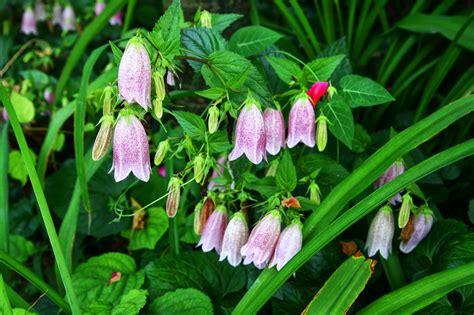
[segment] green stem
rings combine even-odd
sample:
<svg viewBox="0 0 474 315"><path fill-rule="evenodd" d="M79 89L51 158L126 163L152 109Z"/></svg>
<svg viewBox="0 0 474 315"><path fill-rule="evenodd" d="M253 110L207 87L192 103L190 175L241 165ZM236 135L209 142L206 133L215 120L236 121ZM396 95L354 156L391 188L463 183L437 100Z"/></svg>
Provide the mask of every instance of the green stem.
<svg viewBox="0 0 474 315"><path fill-rule="evenodd" d="M178 255L180 254L179 241L177 218L169 218L169 241L171 249L171 253L174 255Z"/></svg>
<svg viewBox="0 0 474 315"><path fill-rule="evenodd" d="M51 244L55 259L60 272L61 276L73 314L80 314L80 309L78 301L72 285L72 280L68 270L52 218L41 184L33 162L32 157L21 126L18 120L15 109L11 103L4 86L0 85L0 98L7 110L11 124L21 152L39 208L49 240Z"/></svg>
<svg viewBox="0 0 474 315"><path fill-rule="evenodd" d="M2 131L0 137L0 168L2 171L0 174L0 250L8 252L9 240L8 242L9 234L9 194L8 171L8 161L9 149L8 128L9 124L8 121L3 125Z"/></svg>
<svg viewBox="0 0 474 315"><path fill-rule="evenodd" d="M46 293L47 296L58 306L65 311L69 313L71 311L67 303L57 291L46 283L37 275L32 271L26 267L4 252L0 251L0 262L23 277L24 278L39 290ZM80 310L78 310L72 314L80 314Z"/></svg>
<svg viewBox="0 0 474 315"><path fill-rule="evenodd" d="M406 285L406 280L399 259L398 255L396 253L392 253L387 260L383 259L384 258L380 259L383 268L391 289L394 290L398 289Z"/></svg>
<svg viewBox="0 0 474 315"><path fill-rule="evenodd" d="M137 1L138 0L129 0L128 2L126 15L125 18L124 24L122 30L122 36L129 30L131 22L132 22L134 11Z"/></svg>

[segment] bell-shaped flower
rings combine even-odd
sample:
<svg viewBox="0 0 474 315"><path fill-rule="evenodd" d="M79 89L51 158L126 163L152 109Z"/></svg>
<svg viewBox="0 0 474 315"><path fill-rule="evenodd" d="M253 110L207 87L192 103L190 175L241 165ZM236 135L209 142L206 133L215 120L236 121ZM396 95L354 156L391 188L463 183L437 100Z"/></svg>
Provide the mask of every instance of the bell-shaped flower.
<svg viewBox="0 0 474 315"><path fill-rule="evenodd" d="M105 9L106 6L103 0L97 0L95 4L94 11L96 16L100 15Z"/></svg>
<svg viewBox="0 0 474 315"><path fill-rule="evenodd" d="M319 100L326 92L328 88L328 82L315 82L308 91L307 94L310 98L313 105L314 107L316 104Z"/></svg>
<svg viewBox="0 0 474 315"><path fill-rule="evenodd" d="M26 35L35 34L36 36L37 32L36 23L36 19L33 11L31 7L28 7L24 12L22 18L21 28L21 32Z"/></svg>
<svg viewBox="0 0 474 315"><path fill-rule="evenodd" d="M289 115L287 144L289 148L294 148L300 141L309 147L315 147L315 115L314 110L308 97L299 97L295 102L292 107Z"/></svg>
<svg viewBox="0 0 474 315"><path fill-rule="evenodd" d="M389 206L383 206L378 212L375 216L370 226L367 239L366 245L366 249L368 249L368 256L371 257L375 255L379 251L383 258L387 259L390 254L392 250L392 241L394 233L394 219L392 211Z"/></svg>
<svg viewBox="0 0 474 315"><path fill-rule="evenodd" d="M150 97L151 93L151 68L150 57L141 38L133 37L129 42L120 62L118 73L118 87L120 96L129 103L136 102L146 110L149 107L151 107Z"/></svg>
<svg viewBox="0 0 474 315"><path fill-rule="evenodd" d="M205 253L215 249L218 254L220 254L224 235L228 222L228 216L227 211L225 207L219 204L209 217L203 229L199 243L198 242L197 247L202 245L202 249Z"/></svg>
<svg viewBox="0 0 474 315"><path fill-rule="evenodd" d="M275 266L278 271L282 269L285 264L292 258L301 250L303 238L302 231L302 225L299 219L293 222L284 229L281 233L278 240L273 257L269 265L269 268Z"/></svg>
<svg viewBox="0 0 474 315"><path fill-rule="evenodd" d="M115 126L113 141L113 163L111 171L114 170L114 176L116 183L126 178L129 174L131 172L139 179L146 182L149 180L151 170L149 152L149 146L145 130L139 119L132 114L129 114L125 112L125 114L121 114Z"/></svg>
<svg viewBox="0 0 474 315"><path fill-rule="evenodd" d="M100 128L93 145L92 155L92 159L95 161L102 159L108 151L111 142L114 120L113 115L107 115L103 116L100 122Z"/></svg>
<svg viewBox="0 0 474 315"><path fill-rule="evenodd" d="M47 17L45 6L42 0L37 0L35 3L35 9L34 13L35 15L36 21L45 21Z"/></svg>
<svg viewBox="0 0 474 315"><path fill-rule="evenodd" d="M235 141L234 148L229 155L229 160L232 161L238 159L243 153L253 163L257 165L266 157L265 146L265 133L264 120L261 111L255 102L248 102L241 111L238 118L235 131Z"/></svg>
<svg viewBox="0 0 474 315"><path fill-rule="evenodd" d="M220 255L220 262L227 258L229 264L235 267L240 264L242 260L241 249L243 245L247 242L249 234L249 230L245 215L243 212L239 211L232 217L225 231L223 240L222 249Z"/></svg>
<svg viewBox="0 0 474 315"><path fill-rule="evenodd" d="M54 102L54 93L50 88L46 88L43 93L43 96L46 101L50 104L53 104Z"/></svg>
<svg viewBox="0 0 474 315"><path fill-rule="evenodd" d="M64 32L73 31L76 29L75 22L75 14L74 10L71 5L67 5L64 9L62 13L61 24L62 29Z"/></svg>
<svg viewBox="0 0 474 315"><path fill-rule="evenodd" d="M405 171L405 167L403 161L397 161L391 165L385 172L374 184L374 188L376 189L384 185L392 180L396 177L403 173ZM402 202L402 198L399 192L396 195L391 198L390 202L392 205L396 205L398 203Z"/></svg>
<svg viewBox="0 0 474 315"><path fill-rule="evenodd" d="M270 154L274 155L278 154L281 149L285 147L285 123L283 115L280 110L273 109L271 108L267 108L264 113L263 117L264 117L265 132L266 150Z"/></svg>
<svg viewBox="0 0 474 315"><path fill-rule="evenodd" d="M166 73L166 83L170 86L175 86L176 84L176 82L173 72L172 72L168 70Z"/></svg>
<svg viewBox="0 0 474 315"><path fill-rule="evenodd" d="M401 235L400 251L404 253L410 253L427 235L431 229L433 222L433 217L431 211L427 210L423 210L418 214L412 216L408 225L402 230Z"/></svg>
<svg viewBox="0 0 474 315"><path fill-rule="evenodd" d="M109 19L109 24L113 26L118 26L122 25L123 14L122 11L118 11L116 14Z"/></svg>
<svg viewBox="0 0 474 315"><path fill-rule="evenodd" d="M53 21L52 19L53 25L61 25L62 17L62 9L60 4L59 1L56 1L53 7L53 14L52 12Z"/></svg>
<svg viewBox="0 0 474 315"><path fill-rule="evenodd" d="M278 210L273 210L263 217L259 223L252 230L247 243L241 248L241 253L244 258L244 266L253 263L257 268L261 269L265 267L273 256L276 244L280 234L281 226L281 216Z"/></svg>

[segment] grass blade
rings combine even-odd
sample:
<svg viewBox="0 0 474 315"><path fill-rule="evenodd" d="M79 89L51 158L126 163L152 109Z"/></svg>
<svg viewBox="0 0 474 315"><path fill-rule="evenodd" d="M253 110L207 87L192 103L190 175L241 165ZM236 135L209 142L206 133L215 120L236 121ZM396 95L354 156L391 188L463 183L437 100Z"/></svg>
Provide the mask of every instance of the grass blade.
<svg viewBox="0 0 474 315"><path fill-rule="evenodd" d="M128 2L126 14L124 24L122 30L122 36L129 30L131 22L132 22L133 16L135 9L135 5L136 7L137 0L129 0Z"/></svg>
<svg viewBox="0 0 474 315"><path fill-rule="evenodd" d="M9 231L9 190L8 175L9 141L8 137L9 125L8 120L3 126L1 131L0 138L0 168L3 170L0 175L0 249L8 253L9 239L8 241Z"/></svg>
<svg viewBox="0 0 474 315"><path fill-rule="evenodd" d="M309 38L313 47L316 51L317 53L321 53L321 49L315 34L309 23L309 22L304 13L304 12L299 4L296 0L290 0L290 3L294 10L307 35Z"/></svg>
<svg viewBox="0 0 474 315"><path fill-rule="evenodd" d="M8 315L12 315L12 311L10 301L8 297L5 285L2 274L0 272L0 311L2 311L2 314Z"/></svg>
<svg viewBox="0 0 474 315"><path fill-rule="evenodd" d="M5 287L7 295L11 303L12 307L16 307L25 309L29 309L30 307L29 303L26 301L15 291L7 284L5 284Z"/></svg>

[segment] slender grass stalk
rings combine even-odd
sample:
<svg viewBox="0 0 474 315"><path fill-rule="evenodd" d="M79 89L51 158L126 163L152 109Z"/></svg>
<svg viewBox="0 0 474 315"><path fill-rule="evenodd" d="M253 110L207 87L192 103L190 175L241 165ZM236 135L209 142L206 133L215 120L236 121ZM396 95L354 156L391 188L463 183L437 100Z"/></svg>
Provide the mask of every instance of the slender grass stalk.
<svg viewBox="0 0 474 315"><path fill-rule="evenodd" d="M389 256L387 260L383 259L380 259L383 268L391 289L394 290L398 289L406 285L406 279L401 266L399 258L396 251Z"/></svg>
<svg viewBox="0 0 474 315"><path fill-rule="evenodd" d="M122 28L122 36L129 30L133 17L137 0L128 0L128 2L126 14L124 24Z"/></svg>
<svg viewBox="0 0 474 315"><path fill-rule="evenodd" d="M13 308L17 307L19 308L28 309L30 308L30 304L26 301L15 291L9 286L5 282L5 287L8 298L10 301Z"/></svg>
<svg viewBox="0 0 474 315"><path fill-rule="evenodd" d="M319 53L321 52L321 48L316 37L316 35L313 30L303 10L299 4L296 0L290 0L290 3L296 14L306 33L309 38L312 45L318 54Z"/></svg>
<svg viewBox="0 0 474 315"><path fill-rule="evenodd" d="M51 244L55 259L61 275L62 281L66 290L67 297L73 314L80 314L80 309L78 301L72 285L72 280L68 270L56 231L43 190L37 173L21 126L18 120L15 109L11 103L4 86L0 85L0 98L8 112L10 121L16 138L21 151L31 184L36 197L39 208L48 237Z"/></svg>
<svg viewBox="0 0 474 315"><path fill-rule="evenodd" d="M353 49L352 45L353 41L353 37L355 26L355 17L357 5L357 0L350 0L349 3L349 8L347 30L346 36L347 38L347 47L348 51L352 54Z"/></svg>
<svg viewBox="0 0 474 315"><path fill-rule="evenodd" d="M9 298L8 297L5 285L2 274L0 272L0 309L2 312L2 314L9 315L13 314Z"/></svg>
<svg viewBox="0 0 474 315"><path fill-rule="evenodd" d="M251 0L250 3L250 18L252 25L261 25L260 14L259 16L256 0Z"/></svg>
<svg viewBox="0 0 474 315"><path fill-rule="evenodd" d="M1 131L0 138L0 166L1 170L0 177L0 249L8 253L9 241L9 194L8 171L9 145L9 141L8 136L9 124L7 120L3 126Z"/></svg>
<svg viewBox="0 0 474 315"><path fill-rule="evenodd" d="M6 266L20 275L33 285L39 290L47 295L51 300L53 302L62 309L67 312L71 312L69 306L59 293L45 282L37 275L32 271L20 263L8 254L4 252L0 251L0 263ZM73 314L80 314L79 310Z"/></svg>
<svg viewBox="0 0 474 315"><path fill-rule="evenodd" d="M322 6L324 19L325 21L323 30L326 36L327 42L329 44L333 43L336 39L335 23L336 19L334 17L332 5L332 1L322 1Z"/></svg>
<svg viewBox="0 0 474 315"><path fill-rule="evenodd" d="M306 239L303 247L299 253L282 269L278 272L274 269L267 269L263 271L235 308L233 312L234 315L247 314L254 314L259 310L278 288L282 286L287 279L309 259L323 248L348 228L385 202L389 198L408 185L441 168L474 154L474 140L470 140L465 142L433 156L409 169L404 173L366 197L348 210L331 224L320 230L313 236Z"/></svg>

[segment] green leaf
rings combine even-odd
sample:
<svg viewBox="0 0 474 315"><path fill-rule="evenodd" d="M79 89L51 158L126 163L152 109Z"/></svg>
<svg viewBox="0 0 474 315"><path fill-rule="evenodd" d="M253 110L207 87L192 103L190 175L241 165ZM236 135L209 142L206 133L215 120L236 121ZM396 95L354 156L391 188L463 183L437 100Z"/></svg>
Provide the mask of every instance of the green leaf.
<svg viewBox="0 0 474 315"><path fill-rule="evenodd" d="M153 301L148 309L152 314L159 315L171 315L175 314L178 315L182 314L205 315L213 314L213 310L211 301L207 295L196 289L189 288L187 289L178 289L175 291L167 293Z"/></svg>
<svg viewBox="0 0 474 315"><path fill-rule="evenodd" d="M423 313L428 314L468 314L473 312L474 306L474 284L470 284L472 285L463 286L459 288L430 305L422 310ZM452 298L454 296L457 298Z"/></svg>
<svg viewBox="0 0 474 315"><path fill-rule="evenodd" d="M353 141L352 150L357 153L363 153L368 148L371 143L371 137L363 127L362 125L356 123L355 128L354 137Z"/></svg>
<svg viewBox="0 0 474 315"><path fill-rule="evenodd" d="M241 28L232 35L229 41L229 49L245 57L252 56L260 53L280 39L282 35L274 31L264 27L260 26L250 26Z"/></svg>
<svg viewBox="0 0 474 315"><path fill-rule="evenodd" d="M114 58L114 62L116 66L119 66L121 59L123 55L123 54L122 50L111 41L109 41L109 44L112 50L112 51Z"/></svg>
<svg viewBox="0 0 474 315"><path fill-rule="evenodd" d="M351 74L352 75L347 75L342 78L340 84L342 88L342 92L343 96L350 100L350 106L354 108L362 106L370 106L387 103L395 100L383 86L371 79Z"/></svg>
<svg viewBox="0 0 474 315"><path fill-rule="evenodd" d="M474 224L474 199L471 199L469 202L469 206L468 215L470 222Z"/></svg>
<svg viewBox="0 0 474 315"><path fill-rule="evenodd" d="M14 257L18 262L23 263L36 252L35 247L33 243L22 236L18 235L9 235L9 254Z"/></svg>
<svg viewBox="0 0 474 315"><path fill-rule="evenodd" d="M330 277L309 304L303 313L308 315L313 314L346 314L353 303L364 289L373 272L374 260L365 258L364 256L352 256L345 261Z"/></svg>
<svg viewBox="0 0 474 315"><path fill-rule="evenodd" d="M26 184L28 178L28 174L24 160L22 155L20 151L16 150L9 151L8 171L11 177L15 179L20 181L23 186ZM37 158L34 152L30 148L30 154L34 164Z"/></svg>
<svg viewBox="0 0 474 315"><path fill-rule="evenodd" d="M217 131L216 133L210 134L208 140L209 144L209 148L212 153L218 153L227 152L232 146L229 142L227 132L223 131Z"/></svg>
<svg viewBox="0 0 474 315"><path fill-rule="evenodd" d="M176 118L186 134L190 137L197 140L203 140L205 134L207 130L204 120L199 116L193 113L180 111L172 112Z"/></svg>
<svg viewBox="0 0 474 315"><path fill-rule="evenodd" d="M159 50L161 55L169 61L167 62L171 62L175 56L180 54L180 31L181 27L184 22L184 18L180 0L174 0L155 25L152 32L147 35Z"/></svg>
<svg viewBox="0 0 474 315"><path fill-rule="evenodd" d="M314 153L303 156L298 162L297 165L305 175L309 175L315 171L319 170L318 176L316 178L316 182L319 184L332 185L337 184L345 178L351 174L343 166L327 156L319 153Z"/></svg>
<svg viewBox="0 0 474 315"><path fill-rule="evenodd" d="M123 296L132 290L138 289L143 285L144 279L143 271L137 271L135 261L131 257L121 253L107 253L102 255L91 258L86 262L78 266L74 273L72 278L74 287L83 308L87 309L91 303L119 305ZM120 280L113 282L111 280L113 273L121 272Z"/></svg>
<svg viewBox="0 0 474 315"><path fill-rule="evenodd" d="M307 66L303 68L303 75L307 77L307 80L311 82L318 81L328 81L334 71L340 63L345 57L345 55L335 55L337 56L324 57L318 58L314 60L307 64Z"/></svg>
<svg viewBox="0 0 474 315"><path fill-rule="evenodd" d="M35 114L35 109L33 104L32 101L16 92L12 92L10 98L10 100L17 114L19 122L22 123L27 123L31 122L34 118Z"/></svg>
<svg viewBox="0 0 474 315"><path fill-rule="evenodd" d="M225 90L221 88L217 87L213 87L215 88L210 88L205 90L199 91L194 91L194 93L200 96L208 99L215 100L220 98L225 94Z"/></svg>
<svg viewBox="0 0 474 315"><path fill-rule="evenodd" d="M277 174L276 172L275 180L276 184L282 189L288 192L292 192L296 188L297 182L296 170L291 157L289 150L285 150L281 159L278 165Z"/></svg>
<svg viewBox="0 0 474 315"><path fill-rule="evenodd" d="M141 309L146 305L146 300L147 290L140 290L134 289L121 296L120 301L115 305L108 303L93 302L84 310L84 314L89 315L103 314L120 315L134 315L139 313Z"/></svg>
<svg viewBox="0 0 474 315"><path fill-rule="evenodd" d="M298 64L288 59L269 56L265 58L270 64L275 71L278 77L284 82L288 84L290 81L294 80L294 78L298 76L301 70Z"/></svg>
<svg viewBox="0 0 474 315"><path fill-rule="evenodd" d="M206 60L213 52L224 50L226 45L225 39L215 30L203 27L192 27L194 28L189 28L182 31L181 42L182 46L187 50L183 53L187 56ZM188 62L196 72L200 71L203 64L200 62L192 60L187 60Z"/></svg>
<svg viewBox="0 0 474 315"><path fill-rule="evenodd" d="M164 209L162 208L149 208L143 211L146 211L145 219L145 224L143 229L135 230L129 229L122 232L122 236L130 239L128 247L129 250L147 249L154 249L156 244L166 232L168 228L169 222L168 218Z"/></svg>
<svg viewBox="0 0 474 315"><path fill-rule="evenodd" d="M211 19L212 29L216 30L219 33L223 31L234 22L243 17L244 15L232 13L221 14L217 13L211 13Z"/></svg>
<svg viewBox="0 0 474 315"><path fill-rule="evenodd" d="M203 65L201 72L208 86L215 87L225 88L228 82L234 82L239 79L244 70L244 73L248 67L250 72L245 82L239 91L230 91L230 95L232 100L237 103L241 103L247 96L247 91L251 92L253 96L265 106L270 106L272 103L272 99L265 80L255 67L251 63L250 61L235 53L227 51L218 51L211 54L208 59L209 65Z"/></svg>
<svg viewBox="0 0 474 315"><path fill-rule="evenodd" d="M450 40L453 40L460 29L468 20L470 16L453 16L431 15L416 13L407 16L396 24L400 28L414 32L431 34L435 33L439 33ZM472 22L463 33L458 40L459 45L472 51L474 50L474 25Z"/></svg>
<svg viewBox="0 0 474 315"><path fill-rule="evenodd" d="M260 193L264 197L268 198L280 192L281 188L276 185L274 177L267 177L259 178L250 173L246 173L242 176L245 180L245 186L247 189L254 190Z"/></svg>
<svg viewBox="0 0 474 315"><path fill-rule="evenodd" d="M344 143L348 147L352 150L352 146L354 137L354 119L352 113L352 111L347 102L344 98L336 94L330 101L326 103L322 103L321 108L323 112L327 117L329 121L328 125L329 129L335 137Z"/></svg>
<svg viewBox="0 0 474 315"><path fill-rule="evenodd" d="M29 312L28 310L17 308L15 308L11 311L13 311L13 315L33 315L37 313L35 313Z"/></svg>

